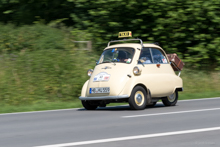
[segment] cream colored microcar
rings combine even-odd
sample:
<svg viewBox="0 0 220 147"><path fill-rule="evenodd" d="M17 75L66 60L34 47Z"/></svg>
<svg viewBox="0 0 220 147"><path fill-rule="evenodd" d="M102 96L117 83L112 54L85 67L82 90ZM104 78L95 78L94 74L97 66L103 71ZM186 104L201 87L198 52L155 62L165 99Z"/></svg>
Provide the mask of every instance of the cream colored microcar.
<svg viewBox="0 0 220 147"><path fill-rule="evenodd" d="M171 66L166 54L164 50L159 46L155 44L143 43L141 39L124 39L120 40L110 41L107 46L104 50L93 71L92 69L88 70L88 74L90 77L90 79L86 81L82 89L80 99L85 109L92 110L96 109L98 106L103 107L110 103L128 102L131 108L137 110L143 109L147 106L153 106L161 99L165 106L172 106L176 104L178 99L178 91L183 91L183 86L182 79L176 74ZM137 40L141 43L122 43L111 45L111 43L130 41L137 41ZM119 36L129 37L132 32L122 32Z"/></svg>

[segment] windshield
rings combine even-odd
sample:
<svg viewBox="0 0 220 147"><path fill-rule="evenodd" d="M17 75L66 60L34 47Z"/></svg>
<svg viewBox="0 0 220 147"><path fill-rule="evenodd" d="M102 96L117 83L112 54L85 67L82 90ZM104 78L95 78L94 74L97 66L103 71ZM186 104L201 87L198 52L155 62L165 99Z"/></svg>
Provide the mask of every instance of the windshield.
<svg viewBox="0 0 220 147"><path fill-rule="evenodd" d="M129 48L127 47L125 48L121 47L119 48L113 48L105 50L102 54L99 60L98 64L103 63L116 62L123 63L127 63L127 64L131 63L133 58L134 52L135 50L133 48Z"/></svg>

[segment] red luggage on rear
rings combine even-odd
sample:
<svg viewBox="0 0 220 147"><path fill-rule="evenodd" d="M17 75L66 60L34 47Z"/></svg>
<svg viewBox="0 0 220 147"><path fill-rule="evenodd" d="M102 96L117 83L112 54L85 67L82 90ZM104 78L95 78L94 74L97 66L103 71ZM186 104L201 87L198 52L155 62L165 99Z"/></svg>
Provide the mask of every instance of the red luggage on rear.
<svg viewBox="0 0 220 147"><path fill-rule="evenodd" d="M177 55L178 54L173 53L175 54L167 54L167 56L169 60L171 63L171 65L175 72L176 71L181 71L184 65L184 64L181 60Z"/></svg>

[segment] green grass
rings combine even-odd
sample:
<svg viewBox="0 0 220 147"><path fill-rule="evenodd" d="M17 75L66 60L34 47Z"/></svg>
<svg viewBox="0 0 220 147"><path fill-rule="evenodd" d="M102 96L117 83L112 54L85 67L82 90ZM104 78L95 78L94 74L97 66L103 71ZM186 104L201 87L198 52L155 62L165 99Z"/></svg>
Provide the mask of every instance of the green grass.
<svg viewBox="0 0 220 147"><path fill-rule="evenodd" d="M48 102L43 100L37 103L29 105L24 105L26 104L20 105L16 105L0 104L0 113L4 113L23 112L38 111L49 110L64 109L81 108L83 107L80 100L74 99L76 100L68 101L60 101ZM210 98L213 97L220 97L220 91L216 91L214 92L195 93L188 93L180 92L179 95L179 100L192 99ZM112 103L108 105L106 106L114 106L126 104L127 103Z"/></svg>
<svg viewBox="0 0 220 147"><path fill-rule="evenodd" d="M82 107L80 100L78 98L80 94L82 86L88 78L86 71L91 68L94 68L95 64L95 59L98 59L98 56L91 52L86 51L66 50L58 50L50 49L48 50L44 50L21 52L10 54L5 54L1 55L0 65L0 113L22 112L59 109L77 108ZM215 97L220 97L220 73L218 72L196 71L188 69L183 69L181 76L184 84L184 91L179 93L179 100L187 99L191 99ZM111 106L116 105L122 105L117 103L115 104L110 104Z"/></svg>
<svg viewBox="0 0 220 147"><path fill-rule="evenodd" d="M36 111L49 110L62 109L77 108L82 107L80 101L78 100L69 101L67 102L63 101L59 101L49 102L43 100L39 102L34 104L28 105L23 104L19 105L15 105L3 104L0 105L0 113L6 113L21 112L25 112Z"/></svg>
<svg viewBox="0 0 220 147"><path fill-rule="evenodd" d="M81 88L86 80L88 79L87 70L94 67L95 63L96 55L91 55L90 52L70 50L58 50L52 49L48 50L44 50L34 51L14 54L12 55L17 57L12 60L13 58L11 54L6 54L2 55L0 62L0 71L0 102L12 105L16 105L31 104L36 103L39 101L46 100L51 102L56 101L65 101L75 99L80 96Z"/></svg>
<svg viewBox="0 0 220 147"><path fill-rule="evenodd" d="M2 54L0 58L0 113L21 112L59 109L76 108L82 107L81 103L78 98L81 93L81 89L84 83L88 78L86 71L91 68L94 68L96 59L98 59L98 56L92 52L84 51L77 51L73 49L65 50L47 49L49 50L43 50L20 52L9 54ZM179 99L194 99L199 98L220 97L220 72L195 71L190 69L183 69L181 76L183 80L184 87L184 91L179 93ZM121 105L119 104L110 104L113 105Z"/></svg>
<svg viewBox="0 0 220 147"><path fill-rule="evenodd" d="M212 91L214 92L209 91L211 92L207 92L195 93L183 93L185 92L179 93L179 100L194 99L206 98L219 97L220 99L220 91Z"/></svg>

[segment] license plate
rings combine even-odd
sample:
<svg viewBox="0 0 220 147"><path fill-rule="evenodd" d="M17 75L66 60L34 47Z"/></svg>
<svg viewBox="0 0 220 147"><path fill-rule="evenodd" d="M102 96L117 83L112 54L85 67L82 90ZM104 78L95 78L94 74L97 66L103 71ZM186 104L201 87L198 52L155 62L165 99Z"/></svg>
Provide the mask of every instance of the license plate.
<svg viewBox="0 0 220 147"><path fill-rule="evenodd" d="M98 88L90 88L89 92L90 94L97 93L110 93L110 87L100 87Z"/></svg>

